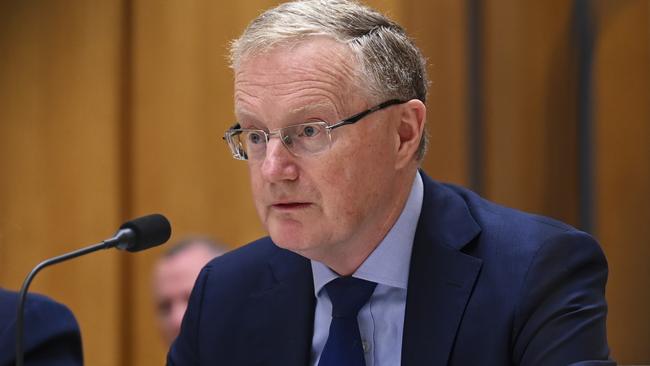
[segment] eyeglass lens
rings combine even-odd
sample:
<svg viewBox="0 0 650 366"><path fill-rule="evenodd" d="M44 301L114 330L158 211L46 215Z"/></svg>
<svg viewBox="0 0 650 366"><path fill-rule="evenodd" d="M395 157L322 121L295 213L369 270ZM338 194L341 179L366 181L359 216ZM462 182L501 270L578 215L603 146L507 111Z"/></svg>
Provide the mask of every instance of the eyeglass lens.
<svg viewBox="0 0 650 366"><path fill-rule="evenodd" d="M269 133L261 130L244 130L235 137L237 141L247 153L249 159L260 159L265 157L268 140L275 135L279 135L281 141L287 149L297 156L319 153L327 148L331 144L326 122L313 122L303 124L289 126L282 128L277 131Z"/></svg>

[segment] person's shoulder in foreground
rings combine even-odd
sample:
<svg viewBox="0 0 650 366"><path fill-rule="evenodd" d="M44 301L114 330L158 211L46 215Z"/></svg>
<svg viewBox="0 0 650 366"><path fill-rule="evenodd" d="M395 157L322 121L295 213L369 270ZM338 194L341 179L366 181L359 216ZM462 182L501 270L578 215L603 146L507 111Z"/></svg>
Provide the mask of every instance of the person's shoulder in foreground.
<svg viewBox="0 0 650 366"><path fill-rule="evenodd" d="M27 297L24 311L24 361L26 366L66 366L83 365L82 346L79 327L72 313L67 307L44 296L30 293ZM17 293L0 288L0 366L13 366L15 362L16 314L19 298Z"/></svg>

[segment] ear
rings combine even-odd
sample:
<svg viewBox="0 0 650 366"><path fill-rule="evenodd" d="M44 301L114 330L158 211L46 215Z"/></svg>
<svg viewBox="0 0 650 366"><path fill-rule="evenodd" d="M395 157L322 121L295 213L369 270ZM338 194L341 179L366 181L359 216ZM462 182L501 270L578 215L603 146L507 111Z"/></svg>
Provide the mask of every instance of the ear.
<svg viewBox="0 0 650 366"><path fill-rule="evenodd" d="M423 135L426 118L426 106L419 100L413 99L400 106L399 121L397 127L397 151L396 168L401 169L417 159L416 156L420 141Z"/></svg>

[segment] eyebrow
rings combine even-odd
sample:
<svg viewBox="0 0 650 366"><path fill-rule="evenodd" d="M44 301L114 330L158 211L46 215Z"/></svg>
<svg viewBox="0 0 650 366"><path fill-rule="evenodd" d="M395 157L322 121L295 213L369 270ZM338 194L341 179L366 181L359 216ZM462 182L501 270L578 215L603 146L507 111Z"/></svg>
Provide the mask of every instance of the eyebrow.
<svg viewBox="0 0 650 366"><path fill-rule="evenodd" d="M252 117L254 114L249 111L249 110L244 108L240 109L235 108L234 113L235 117L238 121L242 118L240 117Z"/></svg>
<svg viewBox="0 0 650 366"><path fill-rule="evenodd" d="M287 112L288 119L294 118L299 115L317 112L327 112L328 114L333 110L336 115L339 116L339 109L335 104L327 102L322 102L318 103L311 103L291 109ZM254 126L260 123L265 124L256 117L255 113L251 113L249 109L243 108L235 111L235 115L237 122L241 124L243 120L251 121ZM332 123L337 121L327 121Z"/></svg>
<svg viewBox="0 0 650 366"><path fill-rule="evenodd" d="M333 106L335 108L333 108L338 114L338 108L331 103L328 103L323 102L319 103L316 103L304 105L294 109L290 110L289 113L290 115L294 115L316 111L321 111L324 109L329 109L331 110Z"/></svg>

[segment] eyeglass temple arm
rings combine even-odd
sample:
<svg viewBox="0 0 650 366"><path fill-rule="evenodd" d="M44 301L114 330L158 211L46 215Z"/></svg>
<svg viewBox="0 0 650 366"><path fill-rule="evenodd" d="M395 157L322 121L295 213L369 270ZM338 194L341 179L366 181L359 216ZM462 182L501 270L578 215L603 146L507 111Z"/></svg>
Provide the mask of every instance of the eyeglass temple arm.
<svg viewBox="0 0 650 366"><path fill-rule="evenodd" d="M240 129L241 126L240 126L239 122L237 122L234 124L226 130L225 134L222 137L223 140L227 141L227 137L226 136L230 134L233 130Z"/></svg>
<svg viewBox="0 0 650 366"><path fill-rule="evenodd" d="M406 100L395 99L391 99L373 107L367 110L361 112L352 116L333 125L329 126L329 130L336 128L346 125L352 124L357 122L361 119L370 114L377 111L388 107L393 105L406 103Z"/></svg>

